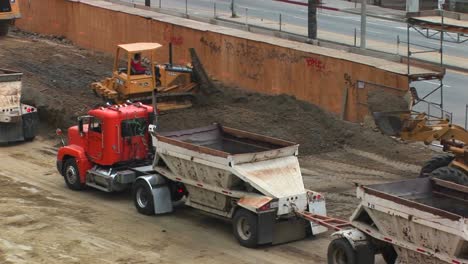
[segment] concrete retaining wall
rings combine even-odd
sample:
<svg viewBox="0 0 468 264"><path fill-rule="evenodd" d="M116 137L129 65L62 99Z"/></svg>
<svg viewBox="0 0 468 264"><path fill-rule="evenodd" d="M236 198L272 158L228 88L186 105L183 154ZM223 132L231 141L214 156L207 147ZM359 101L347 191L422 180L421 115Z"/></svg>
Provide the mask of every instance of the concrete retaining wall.
<svg viewBox="0 0 468 264"><path fill-rule="evenodd" d="M344 118L351 121L362 121L367 112L362 96L365 86L358 85L358 81L369 84L376 84L393 88L388 92L405 93L408 89L408 77L405 73L406 66L397 63L281 39L251 33L152 12L102 1L31 0L21 2L22 19L17 21L17 26L26 31L65 36L79 46L89 49L113 53L117 44L144 41L158 42L165 45L158 56L162 63L167 61L167 44L171 41L174 45L174 54L175 62L183 63L189 61L188 47L195 48L210 75L228 84L263 93L274 94L285 93L310 102L339 115L344 113Z"/></svg>

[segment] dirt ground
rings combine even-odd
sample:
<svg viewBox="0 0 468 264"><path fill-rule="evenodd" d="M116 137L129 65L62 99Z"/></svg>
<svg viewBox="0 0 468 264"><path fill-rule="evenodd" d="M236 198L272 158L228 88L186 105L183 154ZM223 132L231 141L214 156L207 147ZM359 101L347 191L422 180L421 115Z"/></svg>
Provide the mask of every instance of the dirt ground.
<svg viewBox="0 0 468 264"><path fill-rule="evenodd" d="M106 55L83 50L70 45L66 40L41 38L16 32L0 42L0 66L24 71L25 99L38 105L44 127L42 133L32 142L0 146L0 263L273 263L325 263L329 238L328 234L282 245L251 249L240 247L232 235L229 222L202 213L197 210L180 206L170 215L151 217L140 215L135 210L129 193L108 194L92 190L77 192L67 189L61 176L56 172L55 159L58 141L50 135L56 126L65 127L75 122L77 116L101 101L94 96L88 87L89 83L109 75L113 59ZM358 202L354 195L355 183L364 184L385 182L416 177L421 163L432 154L427 148L419 144L403 144L362 126L340 121L316 107L287 96L269 96L243 92L238 89L222 87L222 93L201 100L194 108L172 112L162 116L160 125L165 130L187 128L218 122L233 127L278 137L300 143L300 161L306 187L324 193L326 197L328 214L339 217L349 217Z"/></svg>

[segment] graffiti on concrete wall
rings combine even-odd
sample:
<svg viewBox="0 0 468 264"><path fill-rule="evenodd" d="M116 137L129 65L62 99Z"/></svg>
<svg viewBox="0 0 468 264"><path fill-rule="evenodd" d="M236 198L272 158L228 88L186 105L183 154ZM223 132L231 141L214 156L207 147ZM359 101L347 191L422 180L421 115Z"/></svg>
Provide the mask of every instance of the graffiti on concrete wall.
<svg viewBox="0 0 468 264"><path fill-rule="evenodd" d="M239 66L236 70L243 76L252 80L258 81L262 79L264 74L265 69L268 65L272 65L272 61L276 61L282 65L291 65L305 62L306 68L311 68L315 71L321 74L328 74L329 72L324 62L318 58L302 56L298 56L293 52L285 52L280 49L267 49L263 50L257 43L253 44L249 44L249 42L233 42L228 39L223 39L222 43L217 42L203 36L200 39L200 43L207 48L211 54L218 55L222 54L226 56L231 56L236 58L240 58L239 62Z"/></svg>
<svg viewBox="0 0 468 264"><path fill-rule="evenodd" d="M319 72L324 72L325 68L325 63L323 62L319 59L311 57L305 57L306 66L314 69Z"/></svg>
<svg viewBox="0 0 468 264"><path fill-rule="evenodd" d="M201 37L200 42L205 46L209 48L210 52L210 53L215 54L219 54L221 51L221 46L214 42L206 39L205 37Z"/></svg>
<svg viewBox="0 0 468 264"><path fill-rule="evenodd" d="M350 87L355 87L356 83L354 82L353 81L351 75L347 73L345 73L344 76L345 85L346 85Z"/></svg>
<svg viewBox="0 0 468 264"><path fill-rule="evenodd" d="M183 44L184 42L184 40L182 36L175 36L173 35L171 27L170 28L167 24L166 27L164 29L163 36L163 40L168 43L172 43L174 45L179 46Z"/></svg>

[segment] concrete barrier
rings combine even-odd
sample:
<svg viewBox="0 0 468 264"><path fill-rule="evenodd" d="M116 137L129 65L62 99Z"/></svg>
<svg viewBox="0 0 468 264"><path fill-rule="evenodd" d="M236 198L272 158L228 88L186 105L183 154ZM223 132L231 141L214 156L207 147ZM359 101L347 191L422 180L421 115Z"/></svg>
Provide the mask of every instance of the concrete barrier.
<svg viewBox="0 0 468 264"><path fill-rule="evenodd" d="M45 34L65 36L78 46L98 51L113 53L117 44L144 41L158 42L166 46L157 57L162 62L167 61L167 43L172 42L174 46L174 61L178 63L187 63L190 57L188 48L195 48L210 75L228 84L263 93L274 94L288 94L317 105L350 121L362 121L368 111L364 101L367 93L365 84L372 84L372 87L382 87L384 92L404 94L408 91L409 78L406 74L406 65L398 63L291 41L171 16L140 9L97 0L70 1L64 0L33 0L21 2L22 19L17 22L17 26L24 30ZM420 68L412 68L412 73L422 75L434 73Z"/></svg>

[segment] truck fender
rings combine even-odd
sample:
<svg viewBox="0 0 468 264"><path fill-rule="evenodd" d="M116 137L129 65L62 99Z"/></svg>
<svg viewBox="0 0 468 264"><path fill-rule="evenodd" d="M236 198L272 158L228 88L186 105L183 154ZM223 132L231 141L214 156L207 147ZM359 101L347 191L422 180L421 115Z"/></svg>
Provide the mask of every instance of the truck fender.
<svg viewBox="0 0 468 264"><path fill-rule="evenodd" d="M165 177L158 174L148 175L138 177L135 182L142 181L146 182L152 191L153 200L154 208L155 215L169 213L173 211L173 207L172 202L170 190L167 184Z"/></svg>
<svg viewBox="0 0 468 264"><path fill-rule="evenodd" d="M57 155L57 168L60 174L63 175L62 171L64 160L68 157L74 158L78 167L80 175L80 181L85 184L87 171L92 168L93 165L88 159L83 148L79 146L75 145L70 145L59 148Z"/></svg>
<svg viewBox="0 0 468 264"><path fill-rule="evenodd" d="M334 238L346 238L350 244L353 248L353 249L357 250L360 246L368 244L368 240L366 234L357 229L354 228L352 229L343 230L332 233L331 237Z"/></svg>

